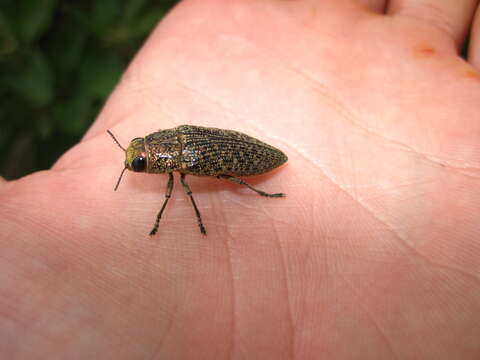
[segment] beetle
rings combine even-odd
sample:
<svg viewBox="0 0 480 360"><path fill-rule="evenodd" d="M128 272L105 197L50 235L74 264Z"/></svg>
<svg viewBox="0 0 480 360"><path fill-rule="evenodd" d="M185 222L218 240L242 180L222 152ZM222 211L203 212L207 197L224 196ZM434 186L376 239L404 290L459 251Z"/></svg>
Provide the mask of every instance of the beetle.
<svg viewBox="0 0 480 360"><path fill-rule="evenodd" d="M170 129L160 130L144 137L133 138L127 149L123 148L110 130L106 130L114 141L125 153L124 168L121 173L114 190L117 190L125 170L158 174L167 173L169 177L163 204L157 215L154 226L149 234L153 236L158 230L161 217L171 196L174 181L173 172L180 172L180 181L186 193L190 198L196 215L199 228L201 233L206 235L206 230L203 224L200 213L193 197L191 189L185 180L186 175L205 176L215 177L228 180L237 184L243 185L262 196L269 197L285 197L284 193L267 193L253 187L237 176L251 176L265 173L287 162L288 158L282 151L272 146L250 136L237 131L190 125L183 125Z"/></svg>

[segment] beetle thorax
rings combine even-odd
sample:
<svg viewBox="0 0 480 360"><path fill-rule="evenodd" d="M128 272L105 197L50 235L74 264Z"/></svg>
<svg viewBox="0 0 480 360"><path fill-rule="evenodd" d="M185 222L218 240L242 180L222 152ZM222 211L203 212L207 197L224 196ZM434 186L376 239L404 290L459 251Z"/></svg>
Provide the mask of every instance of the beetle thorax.
<svg viewBox="0 0 480 360"><path fill-rule="evenodd" d="M167 173L178 170L180 169L181 157L181 145L176 138L172 139L166 139L162 141L154 141L152 142L146 141L145 145L147 157L147 168L146 172L153 173Z"/></svg>

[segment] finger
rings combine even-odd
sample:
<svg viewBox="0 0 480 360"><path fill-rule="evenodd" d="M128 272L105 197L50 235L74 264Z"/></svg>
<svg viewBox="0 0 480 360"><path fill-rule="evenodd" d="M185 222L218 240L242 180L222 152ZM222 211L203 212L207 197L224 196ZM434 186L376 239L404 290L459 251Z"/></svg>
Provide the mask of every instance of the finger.
<svg viewBox="0 0 480 360"><path fill-rule="evenodd" d="M383 13L385 10L387 1L385 0L353 0L363 7L368 9L374 12Z"/></svg>
<svg viewBox="0 0 480 360"><path fill-rule="evenodd" d="M454 42L457 48L461 46L471 22L474 10L477 6L478 0L391 0L386 11L390 14L418 20L429 25L441 34Z"/></svg>
<svg viewBox="0 0 480 360"><path fill-rule="evenodd" d="M470 63L478 69L480 69L480 8L477 9L472 27L470 40L468 52L468 56Z"/></svg>

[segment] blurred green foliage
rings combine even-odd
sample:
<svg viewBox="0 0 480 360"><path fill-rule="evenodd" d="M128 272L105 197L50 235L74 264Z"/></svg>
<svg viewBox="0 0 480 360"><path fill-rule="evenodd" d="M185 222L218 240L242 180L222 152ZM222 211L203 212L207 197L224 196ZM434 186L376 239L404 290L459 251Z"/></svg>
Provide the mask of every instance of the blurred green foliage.
<svg viewBox="0 0 480 360"><path fill-rule="evenodd" d="M78 141L95 118L106 98L118 80L120 75L152 29L177 0L89 0L85 1L61 0L0 0L0 152L0 175L8 179L14 179L37 170L48 169L61 154Z"/></svg>

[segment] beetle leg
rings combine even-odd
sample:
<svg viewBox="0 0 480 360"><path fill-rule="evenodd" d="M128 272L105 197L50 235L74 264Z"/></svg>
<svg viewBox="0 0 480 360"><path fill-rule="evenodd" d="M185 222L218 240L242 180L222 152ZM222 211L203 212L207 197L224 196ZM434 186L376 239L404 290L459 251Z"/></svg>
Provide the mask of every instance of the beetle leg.
<svg viewBox="0 0 480 360"><path fill-rule="evenodd" d="M226 179L237 184L243 185L262 196L271 197L284 197L287 196L283 193L272 193L274 194L269 193L256 189L242 179L228 175L220 175L216 177L219 178Z"/></svg>
<svg viewBox="0 0 480 360"><path fill-rule="evenodd" d="M173 182L174 178L172 173L169 173L169 179L167 185L165 196L165 200L163 204L161 209L157 215L154 227L153 228L150 233L150 237L151 236L155 235L158 229L161 216L167 204L169 199L170 199L173 187Z"/></svg>
<svg viewBox="0 0 480 360"><path fill-rule="evenodd" d="M186 193L190 198L195 211L197 217L198 225L202 234L206 235L206 230L202 222L201 216L196 204L192 195L192 192L189 186L185 181L185 176L187 176L183 173L181 173L181 177L180 179Z"/></svg>

